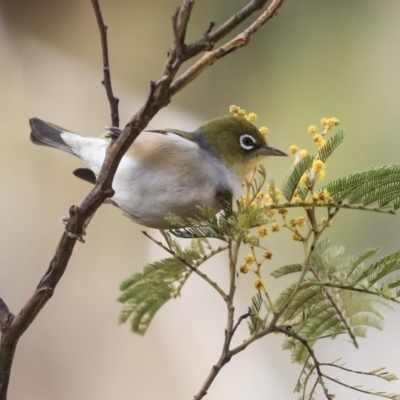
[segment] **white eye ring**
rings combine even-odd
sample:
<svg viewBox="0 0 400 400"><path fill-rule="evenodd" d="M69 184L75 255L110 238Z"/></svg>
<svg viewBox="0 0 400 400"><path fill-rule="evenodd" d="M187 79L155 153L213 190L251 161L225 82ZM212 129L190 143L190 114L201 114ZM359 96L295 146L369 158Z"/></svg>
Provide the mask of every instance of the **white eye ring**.
<svg viewBox="0 0 400 400"><path fill-rule="evenodd" d="M244 150L251 150L254 148L255 140L251 135L247 134L242 134L239 139L240 145Z"/></svg>

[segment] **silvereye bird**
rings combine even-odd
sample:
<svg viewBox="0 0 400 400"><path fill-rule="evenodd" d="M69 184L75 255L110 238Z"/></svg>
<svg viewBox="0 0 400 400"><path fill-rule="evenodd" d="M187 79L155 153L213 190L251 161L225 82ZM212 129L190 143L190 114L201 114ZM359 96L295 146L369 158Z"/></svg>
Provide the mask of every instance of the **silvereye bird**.
<svg viewBox="0 0 400 400"><path fill-rule="evenodd" d="M264 137L252 123L241 117L233 116L225 116L208 122L192 132L169 129L142 132L122 159L113 180L114 196L108 201L120 208L124 213L138 223L152 228L163 229L171 228L171 224L165 219L166 214L173 213L185 220L200 213L197 206L206 206L214 208L216 212L221 209L219 194L229 190L234 196L238 196L244 177L266 156L287 156L284 152L268 146ZM46 145L71 153L83 160L91 170L79 169L73 173L79 177L94 183L104 161L106 149L111 140L107 136L95 138L82 136L33 117L30 121L31 129L31 139L35 144Z"/></svg>

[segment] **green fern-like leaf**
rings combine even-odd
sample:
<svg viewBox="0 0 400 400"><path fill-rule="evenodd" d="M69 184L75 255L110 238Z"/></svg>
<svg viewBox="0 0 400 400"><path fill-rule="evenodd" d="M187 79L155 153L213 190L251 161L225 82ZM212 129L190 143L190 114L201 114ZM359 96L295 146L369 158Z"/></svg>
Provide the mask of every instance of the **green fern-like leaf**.
<svg viewBox="0 0 400 400"><path fill-rule="evenodd" d="M258 166L257 173L260 179L254 179L253 186L253 194L252 192L253 197L257 196L258 193L263 189L264 185L267 180L267 175L265 167L261 164ZM268 175L268 183L272 185L276 185L272 177Z"/></svg>
<svg viewBox="0 0 400 400"><path fill-rule="evenodd" d="M331 198L334 202L341 202L350 205L359 205L363 207L370 206L375 204L378 209L390 208L396 211L400 206L400 164L391 164L382 166L372 167L364 171L347 176L336 180L329 183L326 188L330 194Z"/></svg>
<svg viewBox="0 0 400 400"><path fill-rule="evenodd" d="M388 306L387 301L380 297L372 298L370 294L347 291L335 291L335 298L337 307L333 307L331 301L325 297L322 291L319 294L315 292L313 298L315 302L309 309L308 313L303 312L301 321L299 325L294 327L298 335L307 340L309 345L313 346L316 341L322 337L335 337L336 335L346 333L348 328L343 325L343 321L346 321L354 336L364 337L367 327L373 327L379 329L383 328L384 315L378 304ZM304 362L308 356L308 350L303 344L290 338L291 344L284 347L292 349L292 360L295 362ZM303 309L311 303L304 303ZM341 309L341 314L338 315L337 308Z"/></svg>
<svg viewBox="0 0 400 400"><path fill-rule="evenodd" d="M276 278L279 278L285 275L291 274L292 273L301 272L303 267L303 265L301 264L289 264L291 265L286 265L278 268L272 272L271 273L270 275Z"/></svg>
<svg viewBox="0 0 400 400"><path fill-rule="evenodd" d="M260 292L257 292L257 294L251 298L251 305L250 307L251 313L249 317L248 326L250 334L252 335L256 333L265 328L267 321L267 317L262 318L260 316L263 306L267 311L268 309L265 303Z"/></svg>
<svg viewBox="0 0 400 400"><path fill-rule="evenodd" d="M124 306L119 318L119 322L124 323L131 319L131 327L133 331L140 334L144 334L156 312L169 300L177 295L191 272L180 260L174 257L170 257L159 261L146 265L142 271L134 274L123 282L120 287L121 293L118 299ZM189 262L194 262L202 256L196 251L187 249L182 252L182 257Z"/></svg>
<svg viewBox="0 0 400 400"><path fill-rule="evenodd" d="M364 262L369 258L375 255L379 250L379 248L366 248L357 254L351 257L349 257L343 262L342 266L341 271L338 271L339 282L350 282L355 283L354 279L351 277L353 273L364 266Z"/></svg>
<svg viewBox="0 0 400 400"><path fill-rule="evenodd" d="M169 230L170 233L179 238L191 239L204 238L214 238L222 240L225 240L224 236L217 230L211 227L207 226L195 226L191 227L178 229L173 229Z"/></svg>
<svg viewBox="0 0 400 400"><path fill-rule="evenodd" d="M382 329L384 318L382 307L390 306L389 300L395 297L390 286L397 287L400 283L400 277L393 277L393 272L400 270L400 251L388 255L372 263L365 262L376 253L379 249L366 249L351 257L343 258L344 248L340 246L329 246L329 239L325 238L316 246L310 259L310 265L313 269L314 273L309 272L304 281L300 286L293 284L281 293L276 302L277 309L285 305L286 308L282 316L282 323L288 324L311 346L322 337L333 337L339 334L348 333L353 337L364 336L368 327ZM297 362L304 362L308 356L308 349L301 343L292 338L287 340L284 348L290 348L292 353L292 359ZM279 276L300 270L300 266L285 266L277 270ZM287 300L293 296L294 290L298 291L287 306Z"/></svg>
<svg viewBox="0 0 400 400"><path fill-rule="evenodd" d="M293 196L296 188L299 192L300 197L304 200L307 193L307 189L298 189L300 179L305 172L310 169L313 161L317 158L324 162L328 159L328 158L334 151L342 142L345 136L344 131L340 130L333 135L319 151L317 155L308 155L291 168L285 178L282 185L282 192L288 202L290 202Z"/></svg>
<svg viewBox="0 0 400 400"><path fill-rule="evenodd" d="M370 288L385 278L390 274L394 272L399 271L400 267L400 251L396 251L396 252L389 254L370 264L360 263L355 267L351 268L351 269L348 273L347 279L352 286L361 285L366 286ZM376 249L369 250L371 253ZM396 279L399 279L398 275ZM380 288L383 286L382 284Z"/></svg>
<svg viewBox="0 0 400 400"><path fill-rule="evenodd" d="M282 186L282 193L285 197L288 202L290 202L293 196L295 191L299 184L300 179L305 172L311 167L314 157L307 154L307 156L301 160L290 169L288 173L284 179Z"/></svg>
<svg viewBox="0 0 400 400"><path fill-rule="evenodd" d="M345 136L345 132L342 130L338 130L332 137L327 140L326 144L320 149L318 154L318 158L325 163L328 158L334 151L343 141Z"/></svg>

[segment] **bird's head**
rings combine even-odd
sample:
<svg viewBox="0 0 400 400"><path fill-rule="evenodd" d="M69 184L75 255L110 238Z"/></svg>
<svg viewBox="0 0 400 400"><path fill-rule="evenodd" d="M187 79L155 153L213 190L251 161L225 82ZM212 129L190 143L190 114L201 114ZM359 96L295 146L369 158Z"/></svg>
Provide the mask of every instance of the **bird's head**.
<svg viewBox="0 0 400 400"><path fill-rule="evenodd" d="M275 148L268 146L265 137L252 123L241 117L235 116L227 116L212 120L204 124L194 133L200 142L205 142L200 144L208 150L230 170L235 173L241 180L266 156L287 156L287 154Z"/></svg>

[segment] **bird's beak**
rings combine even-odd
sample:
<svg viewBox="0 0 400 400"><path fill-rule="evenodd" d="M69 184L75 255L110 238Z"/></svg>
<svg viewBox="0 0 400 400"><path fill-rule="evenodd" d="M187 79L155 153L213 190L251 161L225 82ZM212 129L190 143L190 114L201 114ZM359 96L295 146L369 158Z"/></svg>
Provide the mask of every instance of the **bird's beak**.
<svg viewBox="0 0 400 400"><path fill-rule="evenodd" d="M272 147L266 146L268 147L262 147L257 150L260 155L271 156L289 156L284 152L282 151Z"/></svg>

